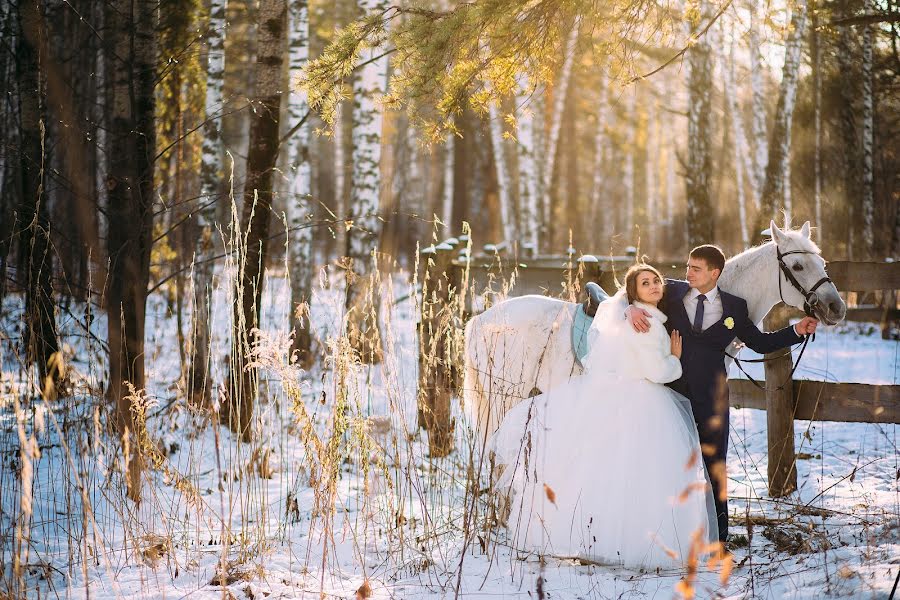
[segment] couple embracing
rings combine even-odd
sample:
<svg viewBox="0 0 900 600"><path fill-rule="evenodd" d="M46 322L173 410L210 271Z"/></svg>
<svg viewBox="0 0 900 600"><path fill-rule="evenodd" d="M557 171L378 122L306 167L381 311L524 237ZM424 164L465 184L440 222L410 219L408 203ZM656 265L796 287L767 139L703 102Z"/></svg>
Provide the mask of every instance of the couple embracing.
<svg viewBox="0 0 900 600"><path fill-rule="evenodd" d="M771 333L761 332L748 316L747 302L716 287L725 263L725 256L717 246L705 245L691 250L685 281L665 280L654 267L644 264L634 265L626 274L624 287L611 299L601 303L588 334L590 351L584 362L584 374L511 408L489 442L498 464L505 466L497 487L510 490L509 529L516 547L544 554L590 558L605 563L647 568L679 566L687 556L693 539L728 541L728 515L725 461L729 434L729 408L724 349L736 338L762 354L793 345L815 331L818 321L808 316L796 324Z"/></svg>

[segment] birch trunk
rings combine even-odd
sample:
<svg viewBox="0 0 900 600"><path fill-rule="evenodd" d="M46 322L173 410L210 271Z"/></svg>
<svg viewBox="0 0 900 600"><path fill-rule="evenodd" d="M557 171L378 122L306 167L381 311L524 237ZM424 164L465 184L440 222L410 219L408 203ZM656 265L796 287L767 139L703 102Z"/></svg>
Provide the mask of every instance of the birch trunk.
<svg viewBox="0 0 900 600"><path fill-rule="evenodd" d="M610 227L611 213L609 203L605 201L607 196L606 183L604 176L604 165L608 152L608 137L607 130L612 112L609 106L609 85L605 68L601 67L599 76L596 131L594 138L594 149L593 178L591 199L593 222L599 225L599 250L604 251L612 233L612 227Z"/></svg>
<svg viewBox="0 0 900 600"><path fill-rule="evenodd" d="M822 214L821 153L821 51L818 27L818 10L812 9L810 14L811 22L811 39L810 37L814 102L814 213L817 230L817 241L822 244L824 237L824 223Z"/></svg>
<svg viewBox="0 0 900 600"><path fill-rule="evenodd" d="M701 37L688 53L689 74L688 87L688 155L686 179L687 214L687 228L688 244L692 247L715 239L714 215L711 200L712 165L711 146L713 133L711 96L712 90L712 61L710 47L708 41ZM710 12L708 1L702 1L700 11L700 23L706 23ZM698 35L697 25L695 22L692 26L692 35Z"/></svg>
<svg viewBox="0 0 900 600"><path fill-rule="evenodd" d="M221 137L221 112L223 105L225 55L224 45L226 21L225 17L227 0L211 0L207 39L207 61L204 134L202 146L200 181L201 187L199 208L197 212L197 236L194 248L193 287L193 317L191 337L191 362L188 373L188 397L195 406L208 406L210 399L211 390L210 369L210 306L212 301L215 246L214 240L217 206L221 201L224 148Z"/></svg>
<svg viewBox="0 0 900 600"><path fill-rule="evenodd" d="M761 208L757 216L755 231L760 231L768 226L770 219L776 219L779 208L784 208L786 223L791 221L792 205L789 192L790 184L790 159L792 119L795 104L802 45L806 33L807 13L807 5L805 0L799 0L794 6L788 38L786 42L784 66L769 151L765 183L761 196Z"/></svg>
<svg viewBox="0 0 900 600"><path fill-rule="evenodd" d="M517 238L515 224L513 223L511 185L509 173L504 150L503 129L502 121L499 112L499 107L492 101L489 108L491 146L493 151L498 187L501 226L506 244L511 246Z"/></svg>
<svg viewBox="0 0 900 600"><path fill-rule="evenodd" d="M751 198L755 198L756 191L751 162L744 133L743 125L737 98L737 92L735 78L734 36L732 35L731 48L728 65L722 65L725 88L724 92L728 109L728 117L730 121L734 143L734 161L741 239L743 248L748 248L750 244L750 238L748 228L746 200L744 185L744 176L746 172L750 190Z"/></svg>
<svg viewBox="0 0 900 600"><path fill-rule="evenodd" d="M381 359L381 347L378 329L380 302L380 294L377 289L377 270L373 260L379 249L382 228L379 221L381 177L380 168L382 141L382 109L380 101L387 84L387 57L375 58L383 50L376 48L366 50L360 58L363 65L357 70L353 85L352 168L349 217L354 226L347 232L348 279L346 288L347 332L351 344L359 353L363 361L374 363ZM365 14L386 8L383 0L360 0L359 8Z"/></svg>
<svg viewBox="0 0 900 600"><path fill-rule="evenodd" d="M452 132L446 133L444 148L442 185L441 219L445 224L449 232L454 231L453 224L454 171L455 134Z"/></svg>
<svg viewBox="0 0 900 600"><path fill-rule="evenodd" d="M627 93L625 119L627 134L625 139L623 175L625 190L625 204L623 229L627 243L633 243L632 236L635 223L635 204L636 184L634 154L637 141L636 108L636 87L632 85L624 92Z"/></svg>
<svg viewBox="0 0 900 600"><path fill-rule="evenodd" d="M749 44L752 115L752 134L753 143L752 170L749 175L756 190L761 190L765 182L765 174L768 157L768 140L766 122L766 102L763 78L763 68L761 64L759 26L759 7L756 0L750 0L750 19ZM759 209L759 193L753 195L754 206Z"/></svg>
<svg viewBox="0 0 900 600"><path fill-rule="evenodd" d="M868 259L872 258L875 250L874 225L874 177L873 162L874 128L873 30L871 25L865 25L862 31L862 62L861 66L862 74L862 132L861 149L862 167L861 172L862 182L862 237L864 256ZM871 0L866 0L864 4L865 12L870 14L874 12Z"/></svg>
<svg viewBox="0 0 900 600"><path fill-rule="evenodd" d="M659 209L657 181L657 172L659 164L659 127L655 94L651 87L648 102L647 131L647 146L645 156L645 176L646 198L647 230L648 237L647 246L652 255L657 255L657 235L659 223Z"/></svg>
<svg viewBox="0 0 900 600"><path fill-rule="evenodd" d="M288 101L289 128L306 119L289 141L290 179L290 190L287 203L288 213L289 240L288 245L291 288L291 327L294 332L294 337L292 350L296 352L301 365L308 367L312 360L312 337L310 325L312 289L314 274L313 240L311 195L312 189L309 146L311 139L306 94L298 84L302 69L309 59L309 14L307 0L293 0L289 5L290 28L288 41L289 49L289 69L291 86Z"/></svg>
<svg viewBox="0 0 900 600"><path fill-rule="evenodd" d="M576 46L581 23L579 16L573 24L566 43L564 59L558 83L554 92L552 113L545 151L545 160L541 174L541 204L543 225L547 228L548 233L543 241L545 245L552 243L552 223L551 198L550 191L555 173L557 149L563 117L576 50Z"/></svg>
<svg viewBox="0 0 900 600"><path fill-rule="evenodd" d="M246 182L244 189L233 320L231 358L228 389L221 408L224 421L244 442L252 438L251 428L258 391L258 370L252 366L251 355L258 338L268 243L273 191L273 179L278 151L284 38L286 25L286 0L260 0L258 16L256 83L251 120Z"/></svg>
<svg viewBox="0 0 900 600"><path fill-rule="evenodd" d="M541 133L535 126L535 100L540 91L531 89L527 75L522 75L516 100L516 106L519 113L517 138L518 178L519 236L520 241L533 252L538 251L539 209L539 176L536 158L536 142Z"/></svg>

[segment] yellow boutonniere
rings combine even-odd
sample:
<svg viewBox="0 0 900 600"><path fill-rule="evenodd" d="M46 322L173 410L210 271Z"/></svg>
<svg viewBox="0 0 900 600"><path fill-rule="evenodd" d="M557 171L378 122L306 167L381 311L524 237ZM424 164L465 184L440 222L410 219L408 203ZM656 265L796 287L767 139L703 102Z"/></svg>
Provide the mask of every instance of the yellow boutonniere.
<svg viewBox="0 0 900 600"><path fill-rule="evenodd" d="M734 328L735 322L734 324L734 319L731 317L729 317L724 320L724 324L726 328L730 330Z"/></svg>

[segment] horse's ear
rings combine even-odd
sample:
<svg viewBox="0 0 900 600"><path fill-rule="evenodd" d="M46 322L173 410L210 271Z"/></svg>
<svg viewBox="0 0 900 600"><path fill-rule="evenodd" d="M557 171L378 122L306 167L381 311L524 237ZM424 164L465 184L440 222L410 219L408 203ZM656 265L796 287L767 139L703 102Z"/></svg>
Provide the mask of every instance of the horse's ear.
<svg viewBox="0 0 900 600"><path fill-rule="evenodd" d="M810 237L810 222L806 221L801 228L800 232L805 238L809 239Z"/></svg>
<svg viewBox="0 0 900 600"><path fill-rule="evenodd" d="M785 237L783 232L776 224L774 220L770 220L770 226L769 231L771 236L773 240L776 244L780 244L784 241Z"/></svg>

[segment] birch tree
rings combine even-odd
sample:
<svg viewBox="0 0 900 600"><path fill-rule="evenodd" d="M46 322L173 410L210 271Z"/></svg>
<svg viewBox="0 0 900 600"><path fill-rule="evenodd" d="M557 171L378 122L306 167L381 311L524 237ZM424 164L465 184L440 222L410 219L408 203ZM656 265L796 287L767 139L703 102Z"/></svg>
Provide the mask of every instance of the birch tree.
<svg viewBox="0 0 900 600"><path fill-rule="evenodd" d="M792 211L792 204L789 193L790 183L789 169L791 142L791 134L802 46L806 34L807 12L806 0L798 0L794 5L788 37L785 46L785 59L772 133L770 140L765 183L761 193L761 207L757 217L755 231L760 231L766 227L770 220L777 217L776 213L780 208L784 208L786 221L790 222Z"/></svg>
<svg viewBox="0 0 900 600"><path fill-rule="evenodd" d="M445 136L442 177L441 204L441 219L452 232L454 187L455 145L455 134L452 128Z"/></svg>
<svg viewBox="0 0 900 600"><path fill-rule="evenodd" d="M552 220L550 191L556 168L556 156L562 122L576 50L576 46L581 23L581 17L575 19L571 30L567 38L564 53L564 60L554 92L554 101L545 151L545 160L541 173L541 187L542 194L541 203L544 225L550 232ZM552 235L548 235L545 244L550 242Z"/></svg>
<svg viewBox="0 0 900 600"><path fill-rule="evenodd" d="M286 0L260 0L258 12L256 83L251 121L246 181L243 196L241 227L238 238L238 265L235 284L235 302L232 329L232 345L228 389L221 408L224 422L246 442L252 438L251 426L258 392L258 373L251 360L252 350L257 342L267 254L273 191L273 180L278 150L282 82L283 48L286 24Z"/></svg>
<svg viewBox="0 0 900 600"><path fill-rule="evenodd" d="M347 233L347 281L345 303L347 311L347 331L350 342L364 361L373 362L380 360L380 342L378 330L379 293L374 287L377 282L376 268L373 264L373 253L377 253L382 229L379 218L381 181L380 168L382 140L382 106L380 101L387 88L387 58L378 56L384 52L378 46L370 46L364 50L361 57L362 63L355 75L353 83L352 146L352 166L349 217L352 227ZM370 14L386 9L384 0L360 0L358 5L361 12Z"/></svg>
<svg viewBox="0 0 900 600"><path fill-rule="evenodd" d="M817 240L822 243L825 227L822 212L822 172L821 137L822 113L821 108L822 100L821 89L822 85L821 76L821 43L818 24L818 6L814 4L810 6L810 38L811 72L813 83L814 139L814 215L817 228Z"/></svg>
<svg viewBox="0 0 900 600"><path fill-rule="evenodd" d="M193 293L192 353L188 381L188 396L196 406L208 405L211 387L209 358L210 336L210 306L212 301L215 246L214 242L217 208L222 190L224 148L221 137L221 112L223 105L225 51L224 47L226 22L225 17L227 0L211 0L207 37L207 58L205 107L200 180L200 205L196 215L198 232L194 248Z"/></svg>
<svg viewBox="0 0 900 600"><path fill-rule="evenodd" d="M499 112L499 108L495 102L491 102L489 108L489 131L497 179L501 226L505 242L511 245L517 238L516 228L513 219L511 187L510 177L504 149L503 126Z"/></svg>
<svg viewBox="0 0 900 600"><path fill-rule="evenodd" d="M311 138L306 92L298 85L302 70L309 58L309 13L307 0L294 0L289 3L289 31L288 35L290 86L288 101L289 128L297 127L289 141L289 195L287 200L289 236L288 243L291 290L291 327L294 333L293 350L297 352L301 364L308 367L312 359L311 351L312 339L310 324L312 289L314 279L311 193L311 167L309 157L309 146Z"/></svg>
<svg viewBox="0 0 900 600"><path fill-rule="evenodd" d="M870 259L874 252L874 171L873 167L874 135L874 125L873 30L872 25L866 24L862 31L862 54L861 73L862 92L861 96L862 104L862 132L861 149L862 167L861 171L862 185L862 238L865 257ZM863 4L867 13L872 13L872 0L865 0Z"/></svg>
<svg viewBox="0 0 900 600"><path fill-rule="evenodd" d="M518 192L519 226L518 238L535 251L538 251L539 209L539 172L536 156L537 139L543 134L538 127L539 117L535 114L537 102L531 102L542 92L540 86L538 90L532 90L527 75L523 75L520 80L516 100L518 114L517 125Z"/></svg>
<svg viewBox="0 0 900 600"><path fill-rule="evenodd" d="M734 154L735 182L737 195L741 240L744 248L748 248L750 244L746 199L744 185L744 176L746 175L750 190L751 198L755 198L756 194L755 180L753 176L752 163L750 159L739 106L737 100L737 92L735 80L735 67L734 36L732 32L728 65L722 65L724 85L724 93L728 110L728 119L731 126L733 140Z"/></svg>
<svg viewBox="0 0 900 600"><path fill-rule="evenodd" d="M623 178L625 189L625 200L624 221L623 225L626 236L629 240L635 224L635 206L636 184L634 155L637 142L636 104L636 87L632 85L625 90L626 97L625 108L625 124L626 132L624 152Z"/></svg>
<svg viewBox="0 0 900 600"><path fill-rule="evenodd" d="M768 158L768 140L766 122L766 97L764 88L762 59L760 51L761 45L759 31L760 25L759 0L750 0L749 11L750 17L749 36L749 47L751 94L751 134L753 142L752 161L752 170L749 175L753 180L753 185L756 190L762 190L765 180L765 175ZM754 207L759 208L759 193L753 195Z"/></svg>
<svg viewBox="0 0 900 600"><path fill-rule="evenodd" d="M598 97L596 105L596 128L594 138L594 148L593 177L591 198L592 212L596 223L599 218L600 230L600 242L602 250L608 242L612 231L610 220L612 215L603 209L606 205L604 199L606 195L604 173L604 164L608 154L609 138L607 133L612 113L609 106L609 83L604 65L599 68Z"/></svg>
<svg viewBox="0 0 900 600"><path fill-rule="evenodd" d="M712 167L711 146L713 133L711 96L712 92L712 61L709 41L702 35L688 52L688 158L686 167L687 225L688 245L693 246L706 243L715 238L714 218L711 196ZM693 37L699 35L699 26L710 18L709 2L701 0L699 18L691 21L691 33Z"/></svg>

